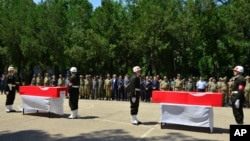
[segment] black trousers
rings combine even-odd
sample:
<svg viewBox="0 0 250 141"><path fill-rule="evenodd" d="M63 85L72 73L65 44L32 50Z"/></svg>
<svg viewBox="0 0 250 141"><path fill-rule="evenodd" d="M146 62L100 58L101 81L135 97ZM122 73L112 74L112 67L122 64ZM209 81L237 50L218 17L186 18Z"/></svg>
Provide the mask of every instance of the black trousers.
<svg viewBox="0 0 250 141"><path fill-rule="evenodd" d="M71 111L79 109L78 108L79 94L79 88L70 88L69 91L69 104Z"/></svg>
<svg viewBox="0 0 250 141"><path fill-rule="evenodd" d="M232 109L235 120L238 124L243 124L244 116L243 110L243 106L244 102L240 101L240 105L238 109L237 107L236 109L235 102L234 100L232 103Z"/></svg>
<svg viewBox="0 0 250 141"><path fill-rule="evenodd" d="M133 93L130 97L129 95L130 105L130 114L133 115L137 115L138 113L139 104L140 98L140 92L138 91L136 91L134 95ZM135 98L135 102L132 101L132 98Z"/></svg>
<svg viewBox="0 0 250 141"><path fill-rule="evenodd" d="M13 105L15 99L16 93L16 88L13 87L11 91L7 91L9 92L7 96L6 97L6 105L5 103L6 107L8 105Z"/></svg>

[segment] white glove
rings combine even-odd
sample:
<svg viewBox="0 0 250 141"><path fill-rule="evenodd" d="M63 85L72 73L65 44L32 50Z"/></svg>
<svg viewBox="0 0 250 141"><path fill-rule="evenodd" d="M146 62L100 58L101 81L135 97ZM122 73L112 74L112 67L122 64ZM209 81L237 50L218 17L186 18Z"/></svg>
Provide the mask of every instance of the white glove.
<svg viewBox="0 0 250 141"><path fill-rule="evenodd" d="M9 90L12 91L12 84L8 84Z"/></svg>
<svg viewBox="0 0 250 141"><path fill-rule="evenodd" d="M240 105L240 100L238 98L235 102L235 107L238 109Z"/></svg>
<svg viewBox="0 0 250 141"><path fill-rule="evenodd" d="M136 97L132 97L132 102L135 103L136 99Z"/></svg>

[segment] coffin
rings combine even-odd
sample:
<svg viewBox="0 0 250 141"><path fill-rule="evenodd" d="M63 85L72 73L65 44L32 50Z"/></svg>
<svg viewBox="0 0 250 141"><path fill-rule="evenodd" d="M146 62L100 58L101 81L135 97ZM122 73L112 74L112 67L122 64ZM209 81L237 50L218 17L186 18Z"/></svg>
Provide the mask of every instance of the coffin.
<svg viewBox="0 0 250 141"><path fill-rule="evenodd" d="M194 92L176 91L153 91L152 94L152 102L157 103L167 103L180 104L197 105L212 106L221 107L222 105L222 95L221 93L203 92Z"/></svg>

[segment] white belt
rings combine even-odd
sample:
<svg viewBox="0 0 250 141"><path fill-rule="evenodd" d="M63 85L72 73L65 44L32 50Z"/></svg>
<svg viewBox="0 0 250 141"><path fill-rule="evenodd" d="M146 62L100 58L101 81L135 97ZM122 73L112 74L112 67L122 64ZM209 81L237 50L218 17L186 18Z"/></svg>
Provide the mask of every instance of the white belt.
<svg viewBox="0 0 250 141"><path fill-rule="evenodd" d="M142 91L138 88L135 88L135 91Z"/></svg>
<svg viewBox="0 0 250 141"><path fill-rule="evenodd" d="M79 88L79 86L77 86L73 85L72 88Z"/></svg>
<svg viewBox="0 0 250 141"><path fill-rule="evenodd" d="M232 91L232 94L238 94L238 91Z"/></svg>

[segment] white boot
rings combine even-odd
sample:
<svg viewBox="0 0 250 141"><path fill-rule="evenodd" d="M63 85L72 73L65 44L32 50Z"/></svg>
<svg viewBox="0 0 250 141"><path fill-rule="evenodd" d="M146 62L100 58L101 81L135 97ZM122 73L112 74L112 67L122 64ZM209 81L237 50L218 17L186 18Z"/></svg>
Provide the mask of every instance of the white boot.
<svg viewBox="0 0 250 141"><path fill-rule="evenodd" d="M138 121L136 119L136 115L131 115L131 123L135 125L138 125Z"/></svg>
<svg viewBox="0 0 250 141"><path fill-rule="evenodd" d="M73 117L73 111L71 111L71 113L69 117L67 118L72 119Z"/></svg>
<svg viewBox="0 0 250 141"><path fill-rule="evenodd" d="M17 110L13 109L13 105L9 105L10 112L17 112L15 111Z"/></svg>
<svg viewBox="0 0 250 141"><path fill-rule="evenodd" d="M73 110L72 112L71 110L71 115L67 118L72 119L78 118L77 117L77 110Z"/></svg>
<svg viewBox="0 0 250 141"><path fill-rule="evenodd" d="M10 105L6 105L6 112L9 113L10 111Z"/></svg>
<svg viewBox="0 0 250 141"><path fill-rule="evenodd" d="M141 124L141 121L138 120L136 115L133 116L135 116L135 120L139 123L137 124Z"/></svg>
<svg viewBox="0 0 250 141"><path fill-rule="evenodd" d="M78 116L78 109L76 109L75 111L76 119Z"/></svg>

